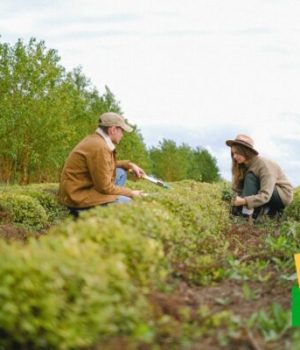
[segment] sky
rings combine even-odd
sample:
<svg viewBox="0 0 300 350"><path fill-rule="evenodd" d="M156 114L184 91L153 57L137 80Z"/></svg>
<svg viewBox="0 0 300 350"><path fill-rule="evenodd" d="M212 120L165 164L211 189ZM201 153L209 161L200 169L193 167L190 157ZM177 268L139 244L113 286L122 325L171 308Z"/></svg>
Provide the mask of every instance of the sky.
<svg viewBox="0 0 300 350"><path fill-rule="evenodd" d="M255 140L255 147L261 154L278 162L294 186L300 186L300 0L154 0L0 0L0 41L14 44L20 37L26 42L32 37L45 41L46 46L57 50L63 66L68 70L81 66L84 73L101 94L106 84L115 95L128 121L138 126L148 147L156 146L164 139L173 139L178 145L185 143L193 147L205 147L216 159L222 176L229 181L231 164L230 150L225 144L225 140L235 138L238 133L247 134Z"/></svg>

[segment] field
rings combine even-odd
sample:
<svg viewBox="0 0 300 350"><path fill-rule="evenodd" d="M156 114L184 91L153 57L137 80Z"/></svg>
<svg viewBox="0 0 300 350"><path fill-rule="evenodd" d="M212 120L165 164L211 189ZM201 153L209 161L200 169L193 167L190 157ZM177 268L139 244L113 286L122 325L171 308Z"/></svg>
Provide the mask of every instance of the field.
<svg viewBox="0 0 300 350"><path fill-rule="evenodd" d="M300 331L291 326L291 288L297 284L293 255L300 252L300 190L296 189L294 201L281 218L273 220L264 217L251 225L242 219L230 218L229 211L230 192L226 183L209 184L192 181L171 182L171 189L165 189L143 182L130 182L128 187L143 188L148 195L127 205L114 205L96 208L85 213L75 222L56 201L57 184L40 184L25 186L0 186L0 350L20 349L134 349L250 349L300 349Z"/></svg>

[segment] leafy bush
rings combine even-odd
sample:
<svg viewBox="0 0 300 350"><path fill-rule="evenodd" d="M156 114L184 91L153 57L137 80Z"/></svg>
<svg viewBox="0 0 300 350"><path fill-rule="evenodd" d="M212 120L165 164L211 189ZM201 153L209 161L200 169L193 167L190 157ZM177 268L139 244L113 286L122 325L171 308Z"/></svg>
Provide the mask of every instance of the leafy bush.
<svg viewBox="0 0 300 350"><path fill-rule="evenodd" d="M234 193L231 187L231 184L227 182L223 182L221 186L222 186L221 191L222 196L222 200L227 201L225 202L231 203L232 200L234 196Z"/></svg>
<svg viewBox="0 0 300 350"><path fill-rule="evenodd" d="M137 229L130 225L123 223L114 216L117 208L99 208L83 215L81 220L73 221L69 221L55 228L49 232L49 235L68 237L75 237L81 242L92 242L97 244L99 256L105 257L111 255L118 254L126 267L129 274L135 284L146 286L152 285L156 282L162 280L166 273L167 265L163 251L162 246L159 241L149 237L143 237ZM97 216L101 211L111 213L105 217ZM126 210L126 205L119 206L119 211Z"/></svg>
<svg viewBox="0 0 300 350"><path fill-rule="evenodd" d="M134 228L141 234L159 240L163 245L167 260L171 265L171 270L174 275L199 284L206 284L213 280L218 280L224 276L222 261L227 248L222 232L228 223L228 214L226 206L221 198L221 193L218 186L204 183L197 183L193 181L183 181L179 183L172 183L172 190L166 190L144 182L130 183L130 187L143 189L150 195L142 200L135 201L129 205L116 208L112 205L106 208L100 208L81 215L84 221L88 217L99 216L113 220L119 220L124 224L129 225L128 233Z"/></svg>
<svg viewBox="0 0 300 350"><path fill-rule="evenodd" d="M42 229L47 226L48 221L48 217L44 209L37 200L29 196L21 194L0 193L0 201L2 209L6 212L13 222L30 231L37 231Z"/></svg>
<svg viewBox="0 0 300 350"><path fill-rule="evenodd" d="M35 232L45 228L51 224L59 222L67 215L67 211L57 200L57 196L58 184L35 184L27 186L0 186L0 222L3 224L7 224Z"/></svg>
<svg viewBox="0 0 300 350"><path fill-rule="evenodd" d="M1 307L0 312L0 348L11 349L21 348L40 349L76 349L86 347L106 338L119 334L131 334L133 338L137 335L140 339L149 332L149 328L144 321L145 317L151 315L151 309L140 290L133 285L128 273L128 268L124 263L121 253L99 254L99 245L91 241L84 242L74 235L63 239L49 237L39 242L31 241L25 246L6 244L0 241L0 273L1 277L0 298Z"/></svg>
<svg viewBox="0 0 300 350"><path fill-rule="evenodd" d="M294 196L293 200L291 204L285 208L284 213L284 218L287 219L292 219L298 221L300 221L300 187L297 187L294 191Z"/></svg>
<svg viewBox="0 0 300 350"><path fill-rule="evenodd" d="M97 344L103 349L113 338L124 337L132 344L150 343L165 335L180 340L196 337L187 335L195 329L203 333L202 325L198 323L190 324L196 316L186 310L190 315L182 326L170 315L162 313L151 297L157 293L171 292L167 280L175 283L185 280L190 284L205 285L228 276L225 272L225 258L229 248L223 233L229 223L227 205L222 199L221 186L187 181L172 184L172 189L166 190L145 182L129 183L129 187L143 189L148 193L147 197L133 201L129 204L112 205L92 209L81 214L79 219L75 221L70 218L57 225L38 241L31 239L25 245L0 243L0 274L1 278L0 293L0 349L30 348L35 349L69 349L92 348ZM25 196L42 208L54 213L56 209L55 197L57 186L32 185L25 189L31 197ZM4 212L10 210L12 217L7 216L7 220L15 220L14 212L11 208L12 198L23 196L23 188L15 186L14 193L1 191ZM266 241L268 249L282 252L287 246L287 242L276 241L276 237ZM298 228L290 225L287 234L297 236ZM172 336L171 326L177 324L178 334ZM170 279L169 275L179 277Z"/></svg>
<svg viewBox="0 0 300 350"><path fill-rule="evenodd" d="M179 183L172 183L173 190L166 190L153 198L157 201L173 214L181 223L183 228L181 234L177 236L176 244L173 248L171 255L171 260L176 266L175 270L178 275L187 280L195 283L206 284L213 280L220 279L223 275L223 269L221 264L228 247L227 246L223 232L229 222L226 204L221 200L221 192L219 186L203 183L198 183L194 181L182 181ZM149 197L146 202L153 199Z"/></svg>
<svg viewBox="0 0 300 350"><path fill-rule="evenodd" d="M130 205L124 205L100 207L81 214L82 219L74 223L56 228L54 234L74 235L79 236L83 239L91 239L102 245L108 245L106 249L112 249L113 243L116 237L112 238L112 232L120 230L128 233L126 239L136 239L135 235L143 236L155 242L159 242L163 248L164 256L161 262L164 266L169 263L168 269L172 274L180 276L189 281L206 284L212 279L219 279L223 277L222 259L227 247L224 241L222 232L228 221L227 211L221 198L221 194L218 186L207 184L198 184L192 181L172 184L173 190L165 190L146 182L130 183L130 187L142 188L150 195L142 200L133 201ZM140 272L133 270L137 277ZM203 205L201 202L203 197L206 201ZM117 244L118 250L123 245ZM94 226L92 230L87 227ZM148 275L144 271L143 275Z"/></svg>
<svg viewBox="0 0 300 350"><path fill-rule="evenodd" d="M173 190L166 190L162 193L156 199L179 218L185 228L194 234L214 233L218 235L222 232L224 228L228 223L228 215L227 208L224 204L221 198L221 194L219 186L206 183L200 183L193 181L188 180L177 183L173 183L172 186Z"/></svg>
<svg viewBox="0 0 300 350"><path fill-rule="evenodd" d="M66 208L61 205L57 200L58 184L33 184L25 186L4 186L0 187L0 193L19 194L25 195L36 199L39 203L44 209L47 214L49 224L58 222L66 216L67 212Z"/></svg>

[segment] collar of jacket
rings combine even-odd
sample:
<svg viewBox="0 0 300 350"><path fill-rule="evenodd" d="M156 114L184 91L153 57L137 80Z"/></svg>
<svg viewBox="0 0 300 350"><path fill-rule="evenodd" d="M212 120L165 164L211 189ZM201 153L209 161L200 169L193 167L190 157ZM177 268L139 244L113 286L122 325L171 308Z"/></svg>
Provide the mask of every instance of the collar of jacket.
<svg viewBox="0 0 300 350"><path fill-rule="evenodd" d="M96 133L100 135L105 141L108 147L112 152L115 151L115 146L112 142L108 135L104 133L102 129L101 128L97 128L96 131Z"/></svg>
<svg viewBox="0 0 300 350"><path fill-rule="evenodd" d="M257 154L256 156L255 156L250 160L246 166L247 169L249 169L254 163L258 158Z"/></svg>

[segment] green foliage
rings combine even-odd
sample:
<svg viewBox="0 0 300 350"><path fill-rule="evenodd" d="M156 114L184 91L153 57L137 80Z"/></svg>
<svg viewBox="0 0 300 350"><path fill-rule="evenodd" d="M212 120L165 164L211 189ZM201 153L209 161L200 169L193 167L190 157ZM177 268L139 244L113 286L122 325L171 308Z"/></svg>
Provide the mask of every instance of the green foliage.
<svg viewBox="0 0 300 350"><path fill-rule="evenodd" d="M284 310L280 304L276 303L272 303L268 311L263 309L256 312L252 315L248 322L249 326L254 327L260 332L261 332L264 338L267 342L272 341L277 341L291 326L291 316L290 311Z"/></svg>
<svg viewBox="0 0 300 350"><path fill-rule="evenodd" d="M300 187L297 187L294 191L294 196L293 200L291 204L285 208L284 213L284 218L286 219L290 219L298 221L300 221Z"/></svg>
<svg viewBox="0 0 300 350"><path fill-rule="evenodd" d="M176 218L176 229L172 228L174 233L171 237L169 245L168 258L172 264L174 274L186 280L199 284L207 284L211 281L221 279L224 275L224 270L221 263L228 247L224 241L223 232L228 223L228 214L227 209L221 198L221 193L218 185L214 185L187 180L176 183L172 183L172 190L168 190L158 189L152 185L152 189L158 192L146 197L140 205L142 207L147 204L146 210L148 210L148 203L158 203L162 206ZM149 185L142 183L136 183L130 187L150 189ZM141 215L136 218L137 223L140 219ZM162 220L158 221L161 225Z"/></svg>
<svg viewBox="0 0 300 350"><path fill-rule="evenodd" d="M75 222L71 221L66 225L59 226L49 233L51 235L70 237L70 239L75 236L79 242L93 242L97 244L99 256L105 257L112 255L118 255L128 269L128 271L134 283L145 286L150 285L154 281L161 280L165 274L165 269L166 263L160 242L149 237L143 237L133 226L122 223L113 215L114 210L106 217L101 217L96 214L102 211L107 211L112 210L109 208L99 208L82 215L82 219Z"/></svg>
<svg viewBox="0 0 300 350"><path fill-rule="evenodd" d="M232 200L234 196L234 193L231 187L231 184L227 182L223 182L221 183L222 189L221 188L222 194L222 199L230 204L231 204Z"/></svg>
<svg viewBox="0 0 300 350"><path fill-rule="evenodd" d="M74 236L61 240L56 237L47 239L40 243L32 240L27 246L9 245L0 242L1 255L0 270L1 279L0 296L1 307L0 314L0 326L1 332L0 347L7 349L23 348L42 349L73 349L84 348L93 344L99 340L119 334L134 334L143 324L144 315L150 311L149 306L141 292L132 284L127 272L127 268L119 254L111 254L99 255L99 246L91 241L87 242L82 242ZM144 333L138 335L142 339Z"/></svg>
<svg viewBox="0 0 300 350"><path fill-rule="evenodd" d="M1 171L0 182L10 182L27 183L35 181L41 182L52 180L57 181L58 175L69 152L82 138L96 129L99 116L104 112L110 111L121 112L118 102L107 86L102 96L85 76L80 66L69 73L59 64L60 58L55 50L46 48L45 43L32 38L27 45L20 38L13 47L6 43L0 43L0 163ZM147 169L149 169L149 159L141 136L136 129L124 142L121 151L125 159L131 159L138 162Z"/></svg>
<svg viewBox="0 0 300 350"><path fill-rule="evenodd" d="M135 126L133 132L129 133L125 133L123 138L118 147L118 159L128 159L137 164L145 170L145 172L149 172L151 168L150 158L141 134Z"/></svg>
<svg viewBox="0 0 300 350"><path fill-rule="evenodd" d="M281 225L278 235L274 235L270 234L266 237L265 244L265 248L270 259L280 273L280 278L287 281L296 279L295 272L294 254L299 253L300 249L300 223L295 221L288 220Z"/></svg>
<svg viewBox="0 0 300 350"><path fill-rule="evenodd" d="M268 235L266 239L266 247L269 249L273 256L278 256L279 258L286 259L293 257L293 255L299 251L300 247L300 223L295 221L285 221L280 228L280 235L276 236Z"/></svg>
<svg viewBox="0 0 300 350"><path fill-rule="evenodd" d="M278 295L283 299L283 290L289 290L288 283L296 278L292 255L299 250L300 224L290 219L283 222L279 230L259 232L247 227L228 232L229 221L227 204L224 200L224 183L211 184L188 180L172 183L172 189L167 190L141 180L127 184L132 188L142 188L148 194L145 198L135 200L126 205L112 205L95 208L82 214L78 220L66 219L37 240L30 238L25 243L0 241L0 304L0 349L86 349L93 348L114 349L121 344L131 349L146 348L190 348L199 344L203 345L207 336L216 340L221 347L234 348L239 341L243 346L245 339L245 329L260 337L262 342L282 343L290 332L290 312L277 304L262 308L250 317L249 311L259 301L261 306L267 302L262 296L270 295L270 288L281 288ZM1 186L0 191L0 214L3 221L10 222L17 217L14 213L29 212L20 220L35 229L39 223L35 222L41 208L47 215L47 223L56 221L65 215L55 203L57 184L36 184L28 186ZM240 304L246 315L239 315L238 308ZM216 286L202 286L224 281ZM300 340L295 337L294 344L298 344ZM230 311L231 303L235 311ZM38 213L33 218L32 212Z"/></svg>
<svg viewBox="0 0 300 350"><path fill-rule="evenodd" d="M186 148L179 149L174 141L165 139L161 142L159 142L158 148L152 148L150 151L150 156L152 161L153 167L153 173L160 178L169 181L178 181L186 178L187 171L188 165L188 159L184 153L186 153Z"/></svg>
<svg viewBox="0 0 300 350"><path fill-rule="evenodd" d="M171 140L164 140L159 143L158 147L153 147L150 151L150 156L152 164L153 173L158 177L168 181L179 181L185 179L190 179L198 181L209 182L209 183L218 181L220 178L219 171L216 160L210 154L206 149L200 149L199 147L194 150L189 146L185 144L177 146L175 142Z"/></svg>
<svg viewBox="0 0 300 350"><path fill-rule="evenodd" d="M56 197L58 188L57 184L34 184L27 186L1 186L0 189L1 216L0 223L9 224L16 224L17 226L33 232L43 229L51 224L56 223L67 215L66 209L59 204Z"/></svg>
<svg viewBox="0 0 300 350"><path fill-rule="evenodd" d="M217 164L216 158L215 158L205 149L200 149L199 147L195 149L197 150L193 150L188 171L188 176L187 178L210 183L220 180L220 176L219 171Z"/></svg>
<svg viewBox="0 0 300 350"><path fill-rule="evenodd" d="M0 273L2 280L0 291L0 300L2 307L0 314L1 347L8 349L21 348L37 348L70 349L87 347L122 334L137 342L151 342L163 322L172 325L172 319L165 321L155 314L148 297L149 293L158 288L164 289L166 278L172 276L181 277L189 281L204 284L223 277L216 263L224 247L219 245L221 231L226 223L222 208L223 203L217 186L188 181L180 184L174 184L174 190L165 190L143 182L139 185L154 189L153 195L129 204L96 208L85 213L76 222L70 219L55 227L45 236L38 241L31 240L23 246L1 244ZM1 194L8 204L10 198L25 198L31 202L42 203L51 210L51 202L43 195L55 193L55 185L32 185L25 187L13 186L13 195L4 188ZM211 202L199 205L197 196L207 200L209 195ZM182 195L193 189L193 193L186 199ZM214 214L213 227L209 227L209 219ZM32 197L20 193L26 190ZM215 210L213 214L210 205L215 205ZM15 202L15 208L24 208ZM187 217L188 210L192 210L191 214ZM27 219L32 223L32 215Z"/></svg>
<svg viewBox="0 0 300 350"><path fill-rule="evenodd" d="M57 184L54 184L53 190L47 186L43 185L39 186L40 185L32 185L28 186L25 190L26 195L36 199L39 203L44 209L47 214L49 224L57 223L67 215L67 211L65 207L58 203L57 196Z"/></svg>
<svg viewBox="0 0 300 350"><path fill-rule="evenodd" d="M55 165L62 159L60 150L64 148L65 129L63 123L64 100L62 100L64 89L63 78L65 73L63 68L58 64L59 58L55 50L46 50L44 42L38 42L32 38L26 47L20 39L13 48L6 44L0 44L0 74L1 78L0 101L0 162L2 170L2 181L15 179L25 183L29 181L32 171L38 171L43 163L45 167Z"/></svg>
<svg viewBox="0 0 300 350"><path fill-rule="evenodd" d="M111 111L122 113L119 102L106 85L104 95L100 95L96 88L91 85L91 81L83 74L81 66L68 73L60 63L60 58L56 50L46 48L45 43L32 38L26 45L20 38L13 47L6 43L0 43L0 165L1 169L0 182L27 184L33 182L57 181L58 176L66 158L74 146L84 137L95 130L99 116L104 112ZM153 148L148 152L138 129L135 125L133 132L126 135L118 148L119 154L119 159L129 159L138 164L148 172L153 172L159 177L169 181L178 181L184 179L192 179L197 181L212 182L219 180L219 171L215 160L207 150L198 148L194 150L185 144L178 146L171 140L162 140L157 148Z"/></svg>
<svg viewBox="0 0 300 350"><path fill-rule="evenodd" d="M272 276L265 272L269 266L269 261L261 260L256 260L250 263L242 262L229 256L227 259L227 263L228 265L226 271L226 276L233 280L242 281L252 280L256 281L265 282Z"/></svg>
<svg viewBox="0 0 300 350"><path fill-rule="evenodd" d="M0 203L2 208L9 213L9 215L14 223L18 224L30 231L36 231L40 230L46 226L48 222L48 218L45 211L38 201L29 196L21 194L14 194L4 193L0 195Z"/></svg>
<svg viewBox="0 0 300 350"><path fill-rule="evenodd" d="M116 99L114 95L111 91L108 86L105 86L105 92L100 98L95 100L99 103L95 106L97 107L96 110L99 111L99 115L105 112L110 111L118 113L122 113L120 106L120 102L116 100Z"/></svg>
<svg viewBox="0 0 300 350"><path fill-rule="evenodd" d="M122 205L122 210L116 210L115 206L112 205L105 209L99 208L84 214L83 222L87 218L96 216L100 219L113 219L117 222L118 220L123 225L129 226L139 233L139 234L148 238L160 241L165 247L167 252L169 248L169 245L176 241L176 237L180 235L183 229L181 221L154 199L150 199L145 202L142 200L137 200L129 205Z"/></svg>

